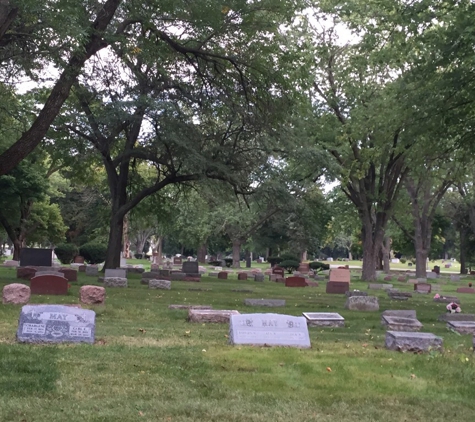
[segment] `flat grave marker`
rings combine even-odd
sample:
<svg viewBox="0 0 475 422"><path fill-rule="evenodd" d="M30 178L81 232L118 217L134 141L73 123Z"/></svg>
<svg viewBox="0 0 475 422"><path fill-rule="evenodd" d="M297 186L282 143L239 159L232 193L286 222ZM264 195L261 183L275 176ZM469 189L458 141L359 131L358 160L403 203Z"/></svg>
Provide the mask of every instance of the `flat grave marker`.
<svg viewBox="0 0 475 422"><path fill-rule="evenodd" d="M447 321L447 328L451 329L461 334L469 334L474 335L475 333L475 321Z"/></svg>
<svg viewBox="0 0 475 422"><path fill-rule="evenodd" d="M443 339L431 333L412 332L392 331L387 331L386 334L385 344L386 348L390 350L418 352L425 352L431 350L438 350L442 351L443 345Z"/></svg>
<svg viewBox="0 0 475 422"><path fill-rule="evenodd" d="M87 266L85 270L86 277L87 276L98 276L99 273L98 268L97 266Z"/></svg>
<svg viewBox="0 0 475 422"><path fill-rule="evenodd" d="M93 311L69 306L57 305L24 305L21 311L17 333L17 339L19 342L32 343L56 343L71 342L75 343L79 342L94 343L95 329L95 312Z"/></svg>
<svg viewBox="0 0 475 422"><path fill-rule="evenodd" d="M257 306L276 307L281 307L285 306L286 302L285 300L279 299L253 299L247 298L249 299L244 299L244 304L248 306Z"/></svg>
<svg viewBox="0 0 475 422"><path fill-rule="evenodd" d="M118 277L119 278L127 278L127 270L125 269L106 269L105 272L104 278Z"/></svg>
<svg viewBox="0 0 475 422"><path fill-rule="evenodd" d="M379 302L377 297L371 296L353 296L347 298L345 305L345 309L357 311L379 311Z"/></svg>
<svg viewBox="0 0 475 422"><path fill-rule="evenodd" d="M439 315L438 320L447 322L448 321L475 321L475 314L454 313L450 313L448 312L443 314Z"/></svg>
<svg viewBox="0 0 475 422"><path fill-rule="evenodd" d="M431 284L427 283L423 283L419 282L419 283L414 285L414 291L418 292L416 293L426 294L431 293Z"/></svg>
<svg viewBox="0 0 475 422"><path fill-rule="evenodd" d="M306 318L308 326L312 326L335 327L345 327L345 320L340 314L336 313L314 312L305 312L301 314Z"/></svg>
<svg viewBox="0 0 475 422"><path fill-rule="evenodd" d="M231 315L239 315L239 312L236 310L213 310L193 309L189 309L188 316L188 322L207 323L228 323L230 319Z"/></svg>
<svg viewBox="0 0 475 422"><path fill-rule="evenodd" d="M231 315L230 319L229 338L230 344L237 345L278 346L284 346L302 348L310 348L311 346L306 319L303 317L298 317L272 313L266 314L254 313L256 314Z"/></svg>
<svg viewBox="0 0 475 422"><path fill-rule="evenodd" d="M475 294L475 289L470 287L459 287L461 288L457 288L456 292L459 293Z"/></svg>
<svg viewBox="0 0 475 422"><path fill-rule="evenodd" d="M399 331L412 332L419 331L423 326L417 319L413 318L400 317L396 316L392 316L384 315L381 319L384 326L389 330L394 331Z"/></svg>

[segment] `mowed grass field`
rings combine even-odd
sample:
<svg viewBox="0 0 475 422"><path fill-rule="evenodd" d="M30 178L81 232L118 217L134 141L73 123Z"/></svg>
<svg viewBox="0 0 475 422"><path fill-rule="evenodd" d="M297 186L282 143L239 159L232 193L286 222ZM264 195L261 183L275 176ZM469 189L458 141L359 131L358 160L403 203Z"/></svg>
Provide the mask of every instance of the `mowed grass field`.
<svg viewBox="0 0 475 422"><path fill-rule="evenodd" d="M291 288L271 282L238 281L236 275L225 281L204 276L200 283L172 282L172 290L150 290L140 283L140 275L130 275L128 289L108 289L105 307L96 310L96 343L92 345L36 345L18 344L15 339L20 306L0 305L0 421L37 422L69 421L350 421L475 421L475 362L471 336L450 332L436 317L445 312L445 305L432 302L432 295L415 295L406 302L392 302L382 290L370 291L379 298L380 312L357 312L344 310L345 297L341 295L326 295L324 281L319 287ZM346 328L309 328L312 349L235 346L228 345L228 324L194 324L186 322L187 310L168 310L168 304L192 304L211 305L216 309L236 309L242 313L273 312L298 316L303 312L338 312L346 318ZM425 331L444 337L444 353L413 354L389 351L384 348L385 331L380 324L380 313L387 309L415 309ZM78 282L72 284L69 296L32 296L31 303L77 304L80 285L101 283L80 273ZM243 298L264 298L287 299L285 308L245 307ZM475 295L459 294L463 313L475 313ZM14 269L0 268L0 287L16 281ZM468 278L456 284L445 279L439 281L444 293L454 295L457 287L468 283ZM367 284L354 279L352 289L367 290ZM412 290L412 285L394 282L394 286L404 291ZM252 289L252 293L232 292L231 289Z"/></svg>

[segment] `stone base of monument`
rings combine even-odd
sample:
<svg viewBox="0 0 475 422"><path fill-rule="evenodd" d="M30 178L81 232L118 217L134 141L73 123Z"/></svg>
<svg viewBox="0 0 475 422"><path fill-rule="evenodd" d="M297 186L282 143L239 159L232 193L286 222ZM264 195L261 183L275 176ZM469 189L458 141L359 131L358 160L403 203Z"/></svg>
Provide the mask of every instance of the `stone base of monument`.
<svg viewBox="0 0 475 422"><path fill-rule="evenodd" d="M30 267L17 267L16 274L16 278L22 278L20 279L30 280L36 273L36 268Z"/></svg>
<svg viewBox="0 0 475 422"><path fill-rule="evenodd" d="M276 307L281 307L285 306L286 302L285 300L275 299L244 299L244 304L248 306L255 306Z"/></svg>
<svg viewBox="0 0 475 422"><path fill-rule="evenodd" d="M261 273L258 273L254 274L254 281L259 282L264 282L264 279L265 275Z"/></svg>
<svg viewBox="0 0 475 422"><path fill-rule="evenodd" d="M40 295L68 295L68 280L61 275L51 274L41 274L35 276L31 278L30 283L31 294Z"/></svg>
<svg viewBox="0 0 475 422"><path fill-rule="evenodd" d="M80 302L85 304L92 305L104 305L106 296L106 291L104 287L89 285L85 285L80 288L79 295Z"/></svg>
<svg viewBox="0 0 475 422"><path fill-rule="evenodd" d="M441 296L438 298L434 298L433 301L439 303L450 303L454 302L460 304L460 302L458 298L454 296Z"/></svg>
<svg viewBox="0 0 475 422"><path fill-rule="evenodd" d="M388 291L388 296L391 300L406 301L410 298L412 298L412 293L406 292L392 291Z"/></svg>
<svg viewBox="0 0 475 422"><path fill-rule="evenodd" d="M236 345L271 346L278 346L304 348L310 348L311 346L307 324L305 318L279 314L265 314L253 313L255 314L232 315L230 319L229 334L229 344Z"/></svg>
<svg viewBox="0 0 475 422"><path fill-rule="evenodd" d="M77 271L73 269L69 268L61 268L60 267L59 272L62 273L65 278L70 282L76 282L77 280Z"/></svg>
<svg viewBox="0 0 475 422"><path fill-rule="evenodd" d="M104 280L104 286L107 287L120 287L124 288L128 287L128 283L126 278L118 277L105 277Z"/></svg>
<svg viewBox="0 0 475 422"><path fill-rule="evenodd" d="M141 274L145 272L144 268L126 267L127 275L130 274Z"/></svg>
<svg viewBox="0 0 475 422"><path fill-rule="evenodd" d="M459 293L464 293L473 294L475 293L475 289L474 288L466 287L459 287L461 288L457 288L456 292Z"/></svg>
<svg viewBox="0 0 475 422"><path fill-rule="evenodd" d="M59 343L70 342L77 343L79 342L94 343L95 329L95 312L91 310L82 309L70 306L56 305L24 305L21 311L17 333L17 339L19 342L32 343Z"/></svg>
<svg viewBox="0 0 475 422"><path fill-rule="evenodd" d="M445 314L441 314L438 318L438 320L443 322L452 321L475 321L475 314L454 313L443 313Z"/></svg>
<svg viewBox="0 0 475 422"><path fill-rule="evenodd" d="M392 289L394 285L390 284L385 284L371 283L369 284L368 285L368 289L377 290L385 290Z"/></svg>
<svg viewBox="0 0 475 422"><path fill-rule="evenodd" d="M443 351L443 339L431 333L412 332L388 331L386 333L385 345L387 349L405 352L425 352L433 350Z"/></svg>
<svg viewBox="0 0 475 422"><path fill-rule="evenodd" d="M287 277L285 280L285 286L288 287L307 287L306 279L304 277L294 276L292 277Z"/></svg>
<svg viewBox="0 0 475 422"><path fill-rule="evenodd" d="M183 281L185 279L186 275L185 273L179 272L172 272L170 276L171 280L178 281Z"/></svg>
<svg viewBox="0 0 475 422"><path fill-rule="evenodd" d="M384 315L381 319L382 325L386 327L389 331L397 331L414 332L419 331L423 326L418 320L414 318L410 318Z"/></svg>
<svg viewBox="0 0 475 422"><path fill-rule="evenodd" d="M347 298L345 305L345 309L357 311L379 311L379 305L378 298L373 296L369 296L365 297L361 296L353 296Z"/></svg>
<svg viewBox="0 0 475 422"><path fill-rule="evenodd" d="M448 321L446 325L448 329L451 329L461 334L475 334L475 321Z"/></svg>
<svg viewBox="0 0 475 422"><path fill-rule="evenodd" d="M326 293L331 294L346 294L347 291L349 291L349 287L350 283L349 282L329 281L326 286Z"/></svg>
<svg viewBox="0 0 475 422"><path fill-rule="evenodd" d="M306 318L308 326L329 327L345 327L345 320L340 314L336 313L311 312L310 312L305 313L301 314Z"/></svg>
<svg viewBox="0 0 475 422"><path fill-rule="evenodd" d="M182 280L182 281L195 282L200 282L201 280L201 274L185 274L185 276Z"/></svg>
<svg viewBox="0 0 475 422"><path fill-rule="evenodd" d="M171 288L171 281L167 280L163 280L151 279L148 284L150 290L151 289L163 289L170 290Z"/></svg>
<svg viewBox="0 0 475 422"><path fill-rule="evenodd" d="M26 304L30 299L31 293L30 288L26 285L19 283L14 283L12 284L4 285L2 297L3 304Z"/></svg>
<svg viewBox="0 0 475 422"><path fill-rule="evenodd" d="M363 291L355 290L351 291L344 292L347 297L360 296L368 296L368 293Z"/></svg>
<svg viewBox="0 0 475 422"><path fill-rule="evenodd" d="M206 310L211 310L213 309L212 306L205 305L201 305L177 304L172 304L168 306L168 309L177 309L181 310L183 309L187 310L191 309Z"/></svg>
<svg viewBox="0 0 475 422"><path fill-rule="evenodd" d="M193 309L189 309L188 316L188 322L205 323L229 323L230 317L232 315L239 315L240 313L236 310L207 310Z"/></svg>

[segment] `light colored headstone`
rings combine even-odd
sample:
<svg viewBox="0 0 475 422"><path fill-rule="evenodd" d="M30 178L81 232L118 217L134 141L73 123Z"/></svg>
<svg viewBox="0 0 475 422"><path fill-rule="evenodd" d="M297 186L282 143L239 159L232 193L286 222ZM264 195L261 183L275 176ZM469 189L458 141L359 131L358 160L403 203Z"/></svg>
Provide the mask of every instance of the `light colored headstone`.
<svg viewBox="0 0 475 422"><path fill-rule="evenodd" d="M379 311L379 305L378 298L373 296L351 296L353 297L348 297L345 304L345 308L350 310L361 311Z"/></svg>
<svg viewBox="0 0 475 422"><path fill-rule="evenodd" d="M350 282L351 277L349 269L331 269L330 272L330 276L329 281L332 282Z"/></svg>
<svg viewBox="0 0 475 422"><path fill-rule="evenodd" d="M460 275L458 274L451 274L450 276L450 280L456 282L460 281Z"/></svg>
<svg viewBox="0 0 475 422"><path fill-rule="evenodd" d="M121 257L120 260L120 267L125 267L127 266L127 262L125 258Z"/></svg>
<svg viewBox="0 0 475 422"><path fill-rule="evenodd" d="M438 350L442 351L443 343L443 339L431 333L410 332L392 331L387 331L385 343L386 348L392 350L405 351L420 352L432 350Z"/></svg>
<svg viewBox="0 0 475 422"><path fill-rule="evenodd" d="M48 343L79 342L94 343L95 327L95 312L90 310L80 309L74 307L59 305L27 305L22 307L17 334L17 341L31 343Z"/></svg>
<svg viewBox="0 0 475 422"><path fill-rule="evenodd" d="M107 278L127 278L127 270L125 269L107 269L106 268L104 277Z"/></svg>
<svg viewBox="0 0 475 422"><path fill-rule="evenodd" d="M107 287L127 287L128 285L127 280L126 278L116 277L110 277L106 278L105 276L104 281L104 286Z"/></svg>
<svg viewBox="0 0 475 422"><path fill-rule="evenodd" d="M461 334L469 334L474 335L475 333L475 321L447 321L447 328L452 329Z"/></svg>
<svg viewBox="0 0 475 422"><path fill-rule="evenodd" d="M312 312L306 312L301 314L306 318L308 326L313 326L336 327L345 327L345 320L340 314L336 313Z"/></svg>
<svg viewBox="0 0 475 422"><path fill-rule="evenodd" d="M419 331L423 326L417 319L411 318L401 317L395 316L391 316L385 315L387 316L382 316L381 320L383 325L389 330L394 331L407 331L405 332L414 331Z"/></svg>
<svg viewBox="0 0 475 422"><path fill-rule="evenodd" d="M427 272L426 277L427 275L427 279L437 279L437 274L433 272Z"/></svg>
<svg viewBox="0 0 475 422"><path fill-rule="evenodd" d="M85 272L87 276L98 276L98 267L96 266L87 266Z"/></svg>
<svg viewBox="0 0 475 422"><path fill-rule="evenodd" d="M371 283L369 284L368 285L368 289L374 289L376 290L387 289L385 290L394 288L392 284L385 284Z"/></svg>
<svg viewBox="0 0 475 422"><path fill-rule="evenodd" d="M4 266L7 267L18 267L19 265L19 261L13 260L7 260L4 262Z"/></svg>
<svg viewBox="0 0 475 422"><path fill-rule="evenodd" d="M13 283L4 286L2 293L2 300L3 304L24 304L28 303L29 299L30 299L31 293L30 287L24 284L18 283Z"/></svg>
<svg viewBox="0 0 475 422"><path fill-rule="evenodd" d="M302 348L311 348L306 318L279 314L257 314L231 315L229 334L230 344L240 344L270 346L286 346Z"/></svg>
<svg viewBox="0 0 475 422"><path fill-rule="evenodd" d="M286 302L285 300L275 299L244 299L244 304L248 306L257 306L276 307L280 307L285 306Z"/></svg>
<svg viewBox="0 0 475 422"><path fill-rule="evenodd" d="M349 291L345 292L345 294L347 297L358 296L368 296L368 293L364 291L354 290L353 291Z"/></svg>
<svg viewBox="0 0 475 422"><path fill-rule="evenodd" d="M163 289L170 290L171 288L171 281L166 280L150 279L148 285L150 290L151 289Z"/></svg>
<svg viewBox="0 0 475 422"><path fill-rule="evenodd" d="M416 311L414 310L387 310L382 313L382 317L387 316L391 316L404 318L417 319Z"/></svg>
<svg viewBox="0 0 475 422"><path fill-rule="evenodd" d="M239 315L239 312L236 310L207 310L193 309L189 309L188 316L189 322L208 323L228 323L231 315Z"/></svg>

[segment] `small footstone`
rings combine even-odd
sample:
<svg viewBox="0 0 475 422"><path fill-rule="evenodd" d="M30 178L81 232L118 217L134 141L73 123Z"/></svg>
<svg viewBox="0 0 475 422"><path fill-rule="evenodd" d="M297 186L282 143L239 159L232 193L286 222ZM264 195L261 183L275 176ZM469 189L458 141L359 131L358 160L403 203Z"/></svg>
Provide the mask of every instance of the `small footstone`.
<svg viewBox="0 0 475 422"><path fill-rule="evenodd" d="M460 302L458 298L454 296L441 296L438 298L433 298L434 302L443 303L449 303L454 302L460 304Z"/></svg>
<svg viewBox="0 0 475 422"><path fill-rule="evenodd" d="M411 318L399 317L393 316L389 316L385 315L387 316L382 316L381 320L383 325L389 330L394 331L399 331L412 332L419 331L423 326L417 319Z"/></svg>
<svg viewBox="0 0 475 422"><path fill-rule="evenodd" d="M148 285L150 290L151 289L163 289L170 290L171 288L171 281L167 280L164 280L150 279Z"/></svg>
<svg viewBox="0 0 475 422"><path fill-rule="evenodd" d="M286 302L285 300L271 299L244 299L244 304L248 306L257 306L276 307L280 307L285 306Z"/></svg>
<svg viewBox="0 0 475 422"><path fill-rule="evenodd" d="M347 297L360 296L368 296L368 293L363 291L355 290L351 291L344 292Z"/></svg>
<svg viewBox="0 0 475 422"><path fill-rule="evenodd" d="M447 324L447 328L451 329L461 334L475 334L475 321L448 321Z"/></svg>
<svg viewBox="0 0 475 422"><path fill-rule="evenodd" d="M382 317L387 316L391 316L404 318L417 319L416 312L415 310L387 310L382 313ZM382 319L380 323L383 323Z"/></svg>
<svg viewBox="0 0 475 422"><path fill-rule="evenodd" d="M405 352L409 351L412 352L425 352L431 350L437 350L442 351L443 345L443 339L431 333L409 332L391 331L387 331L386 336L385 345L387 349Z"/></svg>
<svg viewBox="0 0 475 422"><path fill-rule="evenodd" d="M438 318L439 321L475 321L475 314L454 313L447 313L440 315Z"/></svg>
<svg viewBox="0 0 475 422"><path fill-rule="evenodd" d="M365 297L359 296L353 296L348 298L345 304L345 308L350 310L361 311L379 311L379 303L377 297L369 296Z"/></svg>
<svg viewBox="0 0 475 422"><path fill-rule="evenodd" d="M173 304L168 306L169 309L184 309L188 310L191 309L210 310L212 309L212 306L204 305L191 305L185 304L187 305L181 304Z"/></svg>
<svg viewBox="0 0 475 422"><path fill-rule="evenodd" d="M127 287L128 285L127 280L126 278L116 277L106 277L108 278L104 278L104 286L107 287Z"/></svg>
<svg viewBox="0 0 475 422"><path fill-rule="evenodd" d="M233 289L230 291L234 292L243 293L253 293L253 290L245 289Z"/></svg>
<svg viewBox="0 0 475 422"><path fill-rule="evenodd" d="M264 280L265 275L260 273L256 273L255 275L254 273L254 280L257 282L263 282Z"/></svg>
<svg viewBox="0 0 475 422"><path fill-rule="evenodd" d="M9 284L4 286L3 291L3 304L25 304L29 301L31 294L30 287L20 283Z"/></svg>
<svg viewBox="0 0 475 422"><path fill-rule="evenodd" d="M406 301L413 296L412 295L412 294L408 292L390 291L388 291L388 297L392 300Z"/></svg>
<svg viewBox="0 0 475 422"><path fill-rule="evenodd" d="M189 309L188 316L189 322L206 323L229 323L230 317L232 315L239 315L240 313L236 310L209 310Z"/></svg>
<svg viewBox="0 0 475 422"><path fill-rule="evenodd" d="M309 312L301 314L306 318L308 326L314 326L335 327L345 327L345 320L340 314L336 313Z"/></svg>
<svg viewBox="0 0 475 422"><path fill-rule="evenodd" d="M106 291L104 287L89 285L85 285L80 288L79 295L80 302L85 304L96 305L101 305L105 303Z"/></svg>

